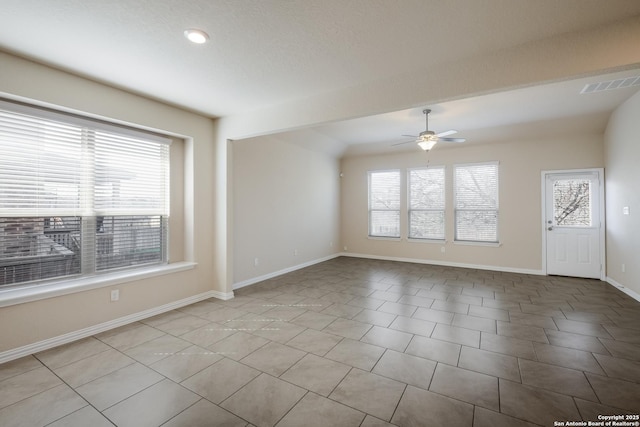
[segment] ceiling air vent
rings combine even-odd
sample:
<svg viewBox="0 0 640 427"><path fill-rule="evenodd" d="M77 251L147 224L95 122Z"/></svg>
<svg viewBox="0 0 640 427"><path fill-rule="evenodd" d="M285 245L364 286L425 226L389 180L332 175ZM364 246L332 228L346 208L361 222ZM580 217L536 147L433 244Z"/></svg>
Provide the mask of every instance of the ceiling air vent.
<svg viewBox="0 0 640 427"><path fill-rule="evenodd" d="M583 94L599 92L603 91L630 87L631 86L640 86L640 76L634 76L625 78L602 82L594 83L590 83L585 86L579 94Z"/></svg>

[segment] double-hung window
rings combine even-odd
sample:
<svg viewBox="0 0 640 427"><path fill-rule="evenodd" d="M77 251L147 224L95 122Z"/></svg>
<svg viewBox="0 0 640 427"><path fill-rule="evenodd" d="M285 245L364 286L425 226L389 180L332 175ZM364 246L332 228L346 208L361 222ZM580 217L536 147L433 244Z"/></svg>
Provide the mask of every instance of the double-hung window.
<svg viewBox="0 0 640 427"><path fill-rule="evenodd" d="M376 237L400 237L400 170L392 170L390 171L373 171L369 172L369 236Z"/></svg>
<svg viewBox="0 0 640 427"><path fill-rule="evenodd" d="M490 163L454 165L454 196L455 218L455 241L498 243L498 162Z"/></svg>
<svg viewBox="0 0 640 427"><path fill-rule="evenodd" d="M416 239L426 239L445 240L445 167L429 167L431 168L413 169L409 169L408 174L409 238Z"/></svg>
<svg viewBox="0 0 640 427"><path fill-rule="evenodd" d="M145 132L73 115L0 101L0 286L71 276L85 276L119 269L166 263L169 207L169 139Z"/></svg>

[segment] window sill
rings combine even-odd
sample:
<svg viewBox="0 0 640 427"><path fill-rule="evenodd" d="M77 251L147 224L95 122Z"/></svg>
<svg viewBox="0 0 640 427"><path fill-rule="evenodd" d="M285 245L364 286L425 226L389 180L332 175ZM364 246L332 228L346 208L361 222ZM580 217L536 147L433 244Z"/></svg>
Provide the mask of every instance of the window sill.
<svg viewBox="0 0 640 427"><path fill-rule="evenodd" d="M370 240L374 240L393 241L400 241L403 240L399 237L394 237L376 236L368 236L366 237Z"/></svg>
<svg viewBox="0 0 640 427"><path fill-rule="evenodd" d="M52 282L41 284L27 284L23 286L18 285L12 288L0 290L0 307L4 307L29 302L95 289L122 284L134 281L167 274L193 269L197 264L193 262L178 262L176 263L154 266L147 268L93 276Z"/></svg>
<svg viewBox="0 0 640 427"><path fill-rule="evenodd" d="M502 243L498 242L492 242L460 241L455 241L453 242L455 245L472 246L477 246L494 247L498 247L502 246Z"/></svg>
<svg viewBox="0 0 640 427"><path fill-rule="evenodd" d="M446 239L426 239L412 238L408 238L407 241L411 243L416 243L437 244L443 244L447 243Z"/></svg>

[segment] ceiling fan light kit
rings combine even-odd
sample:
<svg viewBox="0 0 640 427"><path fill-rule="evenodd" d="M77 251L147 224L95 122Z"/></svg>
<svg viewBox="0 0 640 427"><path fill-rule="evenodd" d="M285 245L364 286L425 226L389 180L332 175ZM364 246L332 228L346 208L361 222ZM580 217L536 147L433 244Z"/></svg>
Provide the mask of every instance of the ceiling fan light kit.
<svg viewBox="0 0 640 427"><path fill-rule="evenodd" d="M422 150L427 151L431 150L438 142L438 138L432 131L426 131L421 133L417 140L417 144Z"/></svg>

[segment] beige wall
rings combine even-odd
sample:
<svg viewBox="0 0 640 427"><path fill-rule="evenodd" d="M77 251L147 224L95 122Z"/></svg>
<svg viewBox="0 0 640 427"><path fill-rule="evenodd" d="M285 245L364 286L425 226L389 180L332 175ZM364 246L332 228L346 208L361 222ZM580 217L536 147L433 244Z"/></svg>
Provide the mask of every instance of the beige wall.
<svg viewBox="0 0 640 427"><path fill-rule="evenodd" d="M612 114L605 135L606 212L607 216L606 228L607 264L607 276L616 282L640 294L640 169L638 163L640 156L640 91L624 103ZM629 215L623 215L623 207L629 207ZM622 264L625 264L625 272L622 271Z"/></svg>
<svg viewBox="0 0 640 427"><path fill-rule="evenodd" d="M211 165L215 162L213 122L207 118L60 71L0 52L0 95L43 103L157 130L185 138L183 151L178 143L172 148L173 162L183 163L172 169L171 261L188 260L199 263L195 269L118 285L121 297L118 303L110 303L109 287L0 308L0 352L58 336L213 290L226 292L215 279L213 228L216 212L211 186L215 181ZM183 208L174 209L182 203Z"/></svg>
<svg viewBox="0 0 640 427"><path fill-rule="evenodd" d="M640 50L636 48L640 40L640 17L634 17L620 22L590 30L564 34L498 51L467 57L430 69L415 69L407 65L405 73L384 81L364 82L360 85L314 96L310 98L293 99L285 103L216 120L216 144L215 183L212 187L217 208L215 223L215 243L216 281L224 284L226 291L231 291L234 280L234 217L239 213L233 205L232 184L233 177L227 141L310 127L318 124L434 104L448 100L592 74L623 68L640 63Z"/></svg>
<svg viewBox="0 0 640 427"><path fill-rule="evenodd" d="M233 163L233 179L234 229L232 239L234 243L234 285L245 284L253 279L324 258L339 251L339 161L332 156L283 141L278 135L235 141L231 144ZM258 266L254 264L258 257Z"/></svg>
<svg viewBox="0 0 640 427"><path fill-rule="evenodd" d="M501 270L539 272L542 267L541 170L552 170L603 167L603 150L602 135L585 135L544 140L517 141L484 145L457 147L438 146L427 154L418 149L400 154L346 158L342 160L342 208L341 212L342 242L349 253L395 258L412 259L447 264L497 268ZM427 165L446 165L446 244L407 242L406 183L401 191L404 207L401 213L402 241L395 241L368 238L367 170L400 169L405 183L407 168L423 167ZM499 161L499 247L453 244L453 164Z"/></svg>

